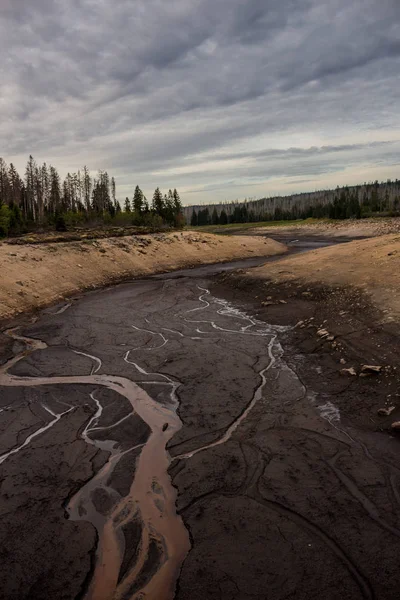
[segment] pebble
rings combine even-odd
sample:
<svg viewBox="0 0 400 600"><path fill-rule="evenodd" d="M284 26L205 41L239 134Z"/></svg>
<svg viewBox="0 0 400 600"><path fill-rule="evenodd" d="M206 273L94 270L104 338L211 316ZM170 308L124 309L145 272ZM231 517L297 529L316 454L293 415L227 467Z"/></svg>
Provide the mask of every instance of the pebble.
<svg viewBox="0 0 400 600"><path fill-rule="evenodd" d="M352 367L348 368L345 368L340 370L340 373L344 375L347 375L356 376L357 374L354 368Z"/></svg>

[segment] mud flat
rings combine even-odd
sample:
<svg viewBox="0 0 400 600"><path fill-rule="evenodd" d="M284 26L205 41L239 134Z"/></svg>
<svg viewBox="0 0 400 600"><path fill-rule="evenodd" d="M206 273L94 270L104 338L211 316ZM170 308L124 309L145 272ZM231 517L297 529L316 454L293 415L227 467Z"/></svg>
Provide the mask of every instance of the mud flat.
<svg viewBox="0 0 400 600"><path fill-rule="evenodd" d="M389 323L361 289L253 277L247 270L217 274L212 267L185 274L140 280L84 295L75 301L41 311L35 322L22 322L3 334L11 344L0 372L1 547L0 586L6 599L97 598L171 600L237 599L394 599L399 595L400 507L399 439L391 424L400 419L398 404L398 330L394 321ZM365 364L383 367L377 372L362 372ZM394 411L383 417L377 411L395 406ZM356 375L340 372L351 367Z"/></svg>

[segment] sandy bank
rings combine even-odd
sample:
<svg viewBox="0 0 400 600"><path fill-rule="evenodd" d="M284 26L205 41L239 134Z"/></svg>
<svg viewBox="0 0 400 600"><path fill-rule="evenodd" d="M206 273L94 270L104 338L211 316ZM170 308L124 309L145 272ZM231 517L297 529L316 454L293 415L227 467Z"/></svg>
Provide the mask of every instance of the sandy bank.
<svg viewBox="0 0 400 600"><path fill-rule="evenodd" d="M79 291L98 287L127 278L172 270L207 263L212 263L257 256L269 256L285 252L285 246L274 241L258 237L220 237L210 234L188 232L114 238L64 243L49 243L38 245L13 246L6 244L0 244L0 319L8 318L18 313L47 305Z"/></svg>
<svg viewBox="0 0 400 600"><path fill-rule="evenodd" d="M400 234L392 234L376 238L355 241L331 247L316 250L290 257L284 258L277 263L255 268L248 274L257 278L272 279L277 282L292 280L298 280L303 283L320 283L330 286L354 286L367 292L376 306L384 311L388 320L400 318Z"/></svg>

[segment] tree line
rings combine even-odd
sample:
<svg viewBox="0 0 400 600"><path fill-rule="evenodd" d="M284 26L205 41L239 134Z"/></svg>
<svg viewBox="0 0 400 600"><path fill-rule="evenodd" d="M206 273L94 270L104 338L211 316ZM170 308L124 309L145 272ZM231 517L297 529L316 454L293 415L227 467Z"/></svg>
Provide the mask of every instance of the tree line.
<svg viewBox="0 0 400 600"><path fill-rule="evenodd" d="M136 186L132 202L127 196L124 205L124 210L126 215L132 215L132 223L137 225L146 224L147 219L151 216L158 218L159 223L165 223L170 226L181 228L185 222L183 214L182 206L179 194L175 187L173 191L170 189L167 194L163 195L158 186L154 192L150 208L147 199L138 185Z"/></svg>
<svg viewBox="0 0 400 600"><path fill-rule="evenodd" d="M400 181L389 181L382 183L376 182L362 186L337 188L328 201L323 202L311 197L308 201L290 203L283 198L280 206L279 199L274 199L275 208L271 211L264 211L257 212L253 207L257 206L257 202L219 206L211 206L192 210L190 221L191 226L216 225L223 225L229 223L240 223L268 221L294 220L312 218L346 219L353 218L358 219L375 215L400 216ZM261 207L265 204L264 199L259 201Z"/></svg>
<svg viewBox="0 0 400 600"><path fill-rule="evenodd" d="M110 177L107 171L100 171L93 177L86 166L77 172L67 174L63 182L55 166L45 164L39 165L30 155L22 178L13 164L8 164L0 157L0 237L45 227L64 231L70 226L105 223L144 225L158 227L164 224L179 227L184 224L184 220L181 201L176 188L164 195L156 188L150 207L141 189L136 186L132 202L126 198L123 210L116 196L116 182L114 177Z"/></svg>

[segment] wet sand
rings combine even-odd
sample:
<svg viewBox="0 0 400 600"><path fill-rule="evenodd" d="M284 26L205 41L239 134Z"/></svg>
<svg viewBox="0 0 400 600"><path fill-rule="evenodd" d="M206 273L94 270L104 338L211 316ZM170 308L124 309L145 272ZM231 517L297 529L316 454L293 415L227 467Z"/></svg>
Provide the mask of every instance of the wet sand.
<svg viewBox="0 0 400 600"><path fill-rule="evenodd" d="M239 274L216 275L214 266L202 270L137 281L84 296L71 304L43 311L34 322L8 332L0 378L1 545L0 586L5 599L190 599L290 599L397 598L400 580L396 558L400 549L400 479L398 439L388 434L375 412L398 386L395 372L384 378L346 378L339 374L339 351L317 343L312 328L292 329L300 317L338 323L339 306L320 291L311 297L274 285L259 287ZM346 315L348 331L342 335L345 361L377 360L377 352L394 366L398 347L394 332L375 326L374 333L354 334L363 318L378 319L368 308ZM269 307L260 305L268 293L278 301ZM341 301L356 306L354 298Z"/></svg>

